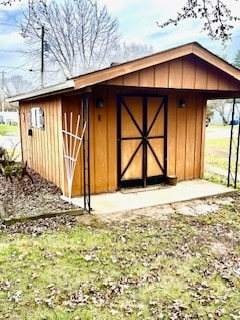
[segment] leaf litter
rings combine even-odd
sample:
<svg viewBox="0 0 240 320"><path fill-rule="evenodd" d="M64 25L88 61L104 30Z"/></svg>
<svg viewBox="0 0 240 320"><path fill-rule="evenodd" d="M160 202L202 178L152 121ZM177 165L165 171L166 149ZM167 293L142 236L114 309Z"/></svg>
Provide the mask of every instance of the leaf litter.
<svg viewBox="0 0 240 320"><path fill-rule="evenodd" d="M0 281L0 301L4 297L4 305L11 305L11 312L0 311L0 319L3 314L5 319L20 319L14 309L21 310L24 319L30 304L32 310L41 308L43 316L35 319L54 318L52 310L57 310L67 319L84 319L83 313L89 311L93 319L108 319L240 319L240 309L235 303L240 297L240 255L239 192L231 196L220 196L200 201L168 206L171 209L167 213L167 206L163 207L163 220L161 216L161 206L136 210L106 217L86 216L77 217L63 216L35 220L7 226L1 225L2 237L8 234L10 243L17 243L14 234L23 234L34 239L33 251L36 245L40 249L39 263L30 273L25 287L20 284L24 282L21 276L30 265L29 259L35 252L26 252L14 253L10 258L13 270L18 270L18 278L7 277L1 272ZM60 261L63 268L70 254L72 261L78 260L79 268L78 275L73 272L69 262L69 275L73 283L69 287L67 274L54 275L41 286L38 281L47 270L54 269ZM47 245L42 241L55 232L62 234L66 237L63 247L56 248L50 241ZM69 232L78 232L79 238L74 240L74 246L70 246L71 237ZM197 214L190 209L187 215L183 207L198 208ZM58 197L58 190L51 186L52 195ZM24 188L21 192L31 195L30 190ZM64 208L65 204L56 200L59 207ZM50 193L46 190L41 184L41 192ZM28 290L32 291L32 296L28 297ZM28 317L34 319L34 311ZM199 209L202 203L204 212ZM89 235L93 238L86 242ZM210 211L208 205L215 210ZM14 214L8 206L10 214ZM4 271L2 263L0 271ZM32 207L38 207L36 202ZM81 279L84 271L86 275Z"/></svg>

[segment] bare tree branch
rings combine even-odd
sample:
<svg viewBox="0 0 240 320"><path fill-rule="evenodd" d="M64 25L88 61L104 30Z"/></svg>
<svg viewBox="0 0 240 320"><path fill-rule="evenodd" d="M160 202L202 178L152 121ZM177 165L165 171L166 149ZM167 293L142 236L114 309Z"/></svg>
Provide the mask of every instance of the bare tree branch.
<svg viewBox="0 0 240 320"><path fill-rule="evenodd" d="M134 42L130 43L124 43L126 42L117 44L113 51L108 55L109 65L112 63L113 65L116 64L124 62L129 61L153 54L153 47L150 45L135 43Z"/></svg>
<svg viewBox="0 0 240 320"><path fill-rule="evenodd" d="M43 25L45 29L45 40L49 45L51 50L46 58L50 64L59 67L66 77L71 77L77 74L88 71L98 69L103 66L107 54L119 39L118 28L118 20L111 17L105 6L100 8L98 4L88 0L66 0L60 4L53 0L48 6L44 1L33 3L27 10L23 11L23 18L21 22L22 35L26 38L26 43L29 47L32 55L39 55L40 43L41 38L40 29Z"/></svg>
<svg viewBox="0 0 240 320"><path fill-rule="evenodd" d="M231 38L232 30L234 27L234 22L240 20L240 18L232 13L228 5L223 2L225 1L217 0L187 0L185 6L177 14L175 18L171 18L165 22L161 23L157 22L157 25L162 28L172 24L177 26L179 22L190 18L195 19L199 18L204 20L203 29L207 33L210 38L215 39L221 39L223 42Z"/></svg>

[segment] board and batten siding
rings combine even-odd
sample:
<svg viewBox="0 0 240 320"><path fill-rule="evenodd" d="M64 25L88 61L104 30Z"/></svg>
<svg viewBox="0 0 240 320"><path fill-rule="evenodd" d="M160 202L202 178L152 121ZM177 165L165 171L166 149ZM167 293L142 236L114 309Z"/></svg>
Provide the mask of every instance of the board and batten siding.
<svg viewBox="0 0 240 320"><path fill-rule="evenodd" d="M51 97L42 99L37 99L32 101L20 102L20 124L22 139L22 147L23 161L27 161L28 166L38 172L43 177L52 182L61 188L63 187L63 159L62 136L62 123L61 100L60 96ZM45 122L44 129L38 128L31 128L30 123L30 117L29 115L31 108L40 107L44 112L44 120ZM30 128L32 131L32 137L28 133Z"/></svg>
<svg viewBox="0 0 240 320"><path fill-rule="evenodd" d="M199 178L203 176L204 141L205 121L205 102L201 95L189 92L182 94L179 92L156 90L143 90L133 91L136 93L168 95L167 120L167 175L177 174L180 180ZM128 94L132 92L129 88L104 87L93 92L92 96L91 115L91 154L91 185L92 193L108 192L117 190L117 108L116 106L118 93ZM98 109L95 107L94 102L98 96L104 97L104 108ZM187 107L183 109L179 108L178 101L183 97L186 99Z"/></svg>
<svg viewBox="0 0 240 320"><path fill-rule="evenodd" d="M208 63L191 55L188 56L176 59L132 73L127 74L117 78L107 81L106 84L111 85L139 87L152 87L165 88L180 89L203 90L231 90L239 91L239 82L233 78L231 78L219 69L219 71Z"/></svg>
<svg viewBox="0 0 240 320"><path fill-rule="evenodd" d="M72 113L72 132L73 134L77 133L78 136L81 136L82 132L82 95L74 95L72 96L68 95L62 97L62 117L63 121L62 122L64 130L65 128L65 115L66 113L67 125L67 131L70 131L70 118ZM72 195L78 195L83 194L84 190L83 189L83 163L82 165L83 159L83 145L82 145L77 159L76 160L75 170L74 175L72 187ZM62 189L64 194L67 195L68 191L67 178L65 166L64 162L64 186ZM76 131L77 119L80 115L80 124L78 132ZM72 151L74 147L74 138L72 141ZM69 146L70 148L70 143Z"/></svg>
<svg viewBox="0 0 240 320"><path fill-rule="evenodd" d="M112 192L117 189L117 154L116 127L117 123L116 116L116 95L117 91L112 90L108 91L108 88L101 89L96 89L90 94L89 105L89 111L90 117L89 121L90 131L90 175L91 193ZM81 94L77 95L63 97L62 101L63 107L63 116L65 111L68 119L72 111L74 121L73 122L73 131L75 131L76 119L78 115L81 115L82 110L81 106L82 100ZM83 182L83 145L76 163L76 167L73 182L72 195L82 195L84 191ZM96 108L96 101L99 96L104 99L104 108ZM66 178L65 183L64 193L67 193Z"/></svg>
<svg viewBox="0 0 240 320"><path fill-rule="evenodd" d="M203 178L204 145L205 139L205 113L206 111L205 102L201 96L193 93L186 93L182 95L178 93L169 94L168 107L168 121L167 130L168 134L167 139L167 175L177 175L180 180L186 180L198 178ZM183 96L186 101L186 108L178 108L178 100Z"/></svg>
<svg viewBox="0 0 240 320"><path fill-rule="evenodd" d="M115 191L117 188L117 139L116 96L117 91L106 88L96 88L92 93L90 108L90 116L91 114L90 123L90 143L91 147L90 151L91 167L91 187L92 193L111 192ZM104 108L96 108L96 99L99 97L103 98L104 102Z"/></svg>
<svg viewBox="0 0 240 320"><path fill-rule="evenodd" d="M64 194L67 194L67 183L63 159L62 136L62 123L65 111L68 119L72 111L73 117L73 131L75 131L76 118L81 112L81 95L74 95L61 98L50 98L43 100L36 100L32 102L21 103L21 129L23 141L23 159L28 162L29 166L38 172L45 178L60 187ZM182 95L178 92L155 90L134 91L136 93L168 95L167 122L167 174L177 174L181 180L185 180L202 177L203 171L203 152L204 142L202 130L205 117L202 97L193 93L186 93ZM91 183L91 193L111 192L117 190L117 93L131 93L131 90L122 88L105 86L94 89L90 99L90 147ZM40 107L44 110L45 120L45 130L33 128L33 136L28 136L29 122L29 112L32 107ZM83 194L83 178L82 147L77 161L73 184L72 195L78 195ZM180 97L185 97L188 106L184 109L178 108L178 101ZM104 108L96 109L95 102L100 95L104 100Z"/></svg>
<svg viewBox="0 0 240 320"><path fill-rule="evenodd" d="M117 94L167 96L167 134L166 147L167 175L178 175L180 180L185 180L203 177L206 109L206 99L237 97L240 91L238 70L196 44L189 44L177 48L110 68L108 68L74 78L74 89L58 94L51 91L53 95L20 102L20 113L23 159L32 168L38 172L45 178L59 186L65 195L67 191L67 182L63 157L62 134L63 119L65 111L69 120L71 112L75 121L82 109L82 94L85 89L89 95L90 162L91 193L111 192L118 188L117 165L118 158L117 151ZM83 155L81 150L76 165L76 169L73 181L72 195L83 195ZM39 107L43 109L45 117L45 129L32 128L32 137L27 133L30 128L29 112L32 107ZM96 108L96 101L99 96L104 100L104 108ZM179 108L179 98L185 99L187 108ZM76 120L73 124L73 129L75 128Z"/></svg>

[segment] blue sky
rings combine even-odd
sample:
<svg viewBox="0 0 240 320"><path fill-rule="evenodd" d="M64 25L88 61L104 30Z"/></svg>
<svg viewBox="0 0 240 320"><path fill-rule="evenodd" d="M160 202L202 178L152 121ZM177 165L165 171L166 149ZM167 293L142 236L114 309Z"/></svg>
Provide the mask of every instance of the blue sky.
<svg viewBox="0 0 240 320"><path fill-rule="evenodd" d="M237 50L240 50L240 21L234 30L232 41L229 41L224 51L220 41L212 41L205 33L201 31L202 21L191 20L187 20L181 23L177 26L170 26L162 29L157 26L157 21L161 23L176 15L186 1L187 0L118 0L97 0L101 4L105 4L111 14L119 19L120 27L120 31L125 42L133 42L152 45L155 52L160 51L186 43L196 41L214 53L220 55L226 55L231 63ZM31 61L26 61L20 51L26 51L24 45L24 41L15 26L15 21L18 17L19 2L17 1L11 8L0 6L0 71L6 72L6 76L22 73L27 78L30 74L29 69L39 69L40 67L32 65ZM232 7L234 13L240 12L240 1L232 0L226 0L228 4ZM20 1L21 7L26 0Z"/></svg>
<svg viewBox="0 0 240 320"><path fill-rule="evenodd" d="M27 50L24 46L24 39L20 36L18 28L16 26L16 20L19 14L18 6L14 4L12 8L0 6L0 71L4 71L8 75L10 76L14 74L18 74L20 72L30 69L30 64L26 61L21 52Z"/></svg>
<svg viewBox="0 0 240 320"><path fill-rule="evenodd" d="M198 42L209 50L219 55L226 54L230 60L232 60L237 50L240 50L240 21L236 26L232 40L227 43L227 47L225 52L223 52L223 48L220 41L214 41L209 38L206 33L202 31L203 22L200 20L192 20L190 19L180 23L178 26L169 26L163 29L158 27L156 22L162 23L171 18L175 17L177 12L180 11L187 0L124 0L117 2L110 0L99 0L100 3L105 4L113 15L118 17L122 34L127 41L132 41L149 44L153 45L155 51L160 51L186 43L194 41ZM233 14L240 13L240 2L235 0L225 0L232 9Z"/></svg>

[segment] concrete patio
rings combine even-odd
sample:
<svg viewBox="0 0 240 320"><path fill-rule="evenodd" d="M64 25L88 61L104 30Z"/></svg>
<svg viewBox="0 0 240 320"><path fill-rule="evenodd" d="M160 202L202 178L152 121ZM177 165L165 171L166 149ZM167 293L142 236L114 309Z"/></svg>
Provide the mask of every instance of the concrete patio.
<svg viewBox="0 0 240 320"><path fill-rule="evenodd" d="M169 186L169 185L144 188L127 189L112 193L108 193L93 195L91 197L91 206L93 214L98 214L118 212L123 211L137 209L171 203L185 201L230 193L236 191L235 189L231 188L204 180L197 179L195 180L180 182L175 186ZM80 207L84 208L84 201L83 196L79 198L72 198L71 202ZM63 199L69 201L68 197Z"/></svg>

